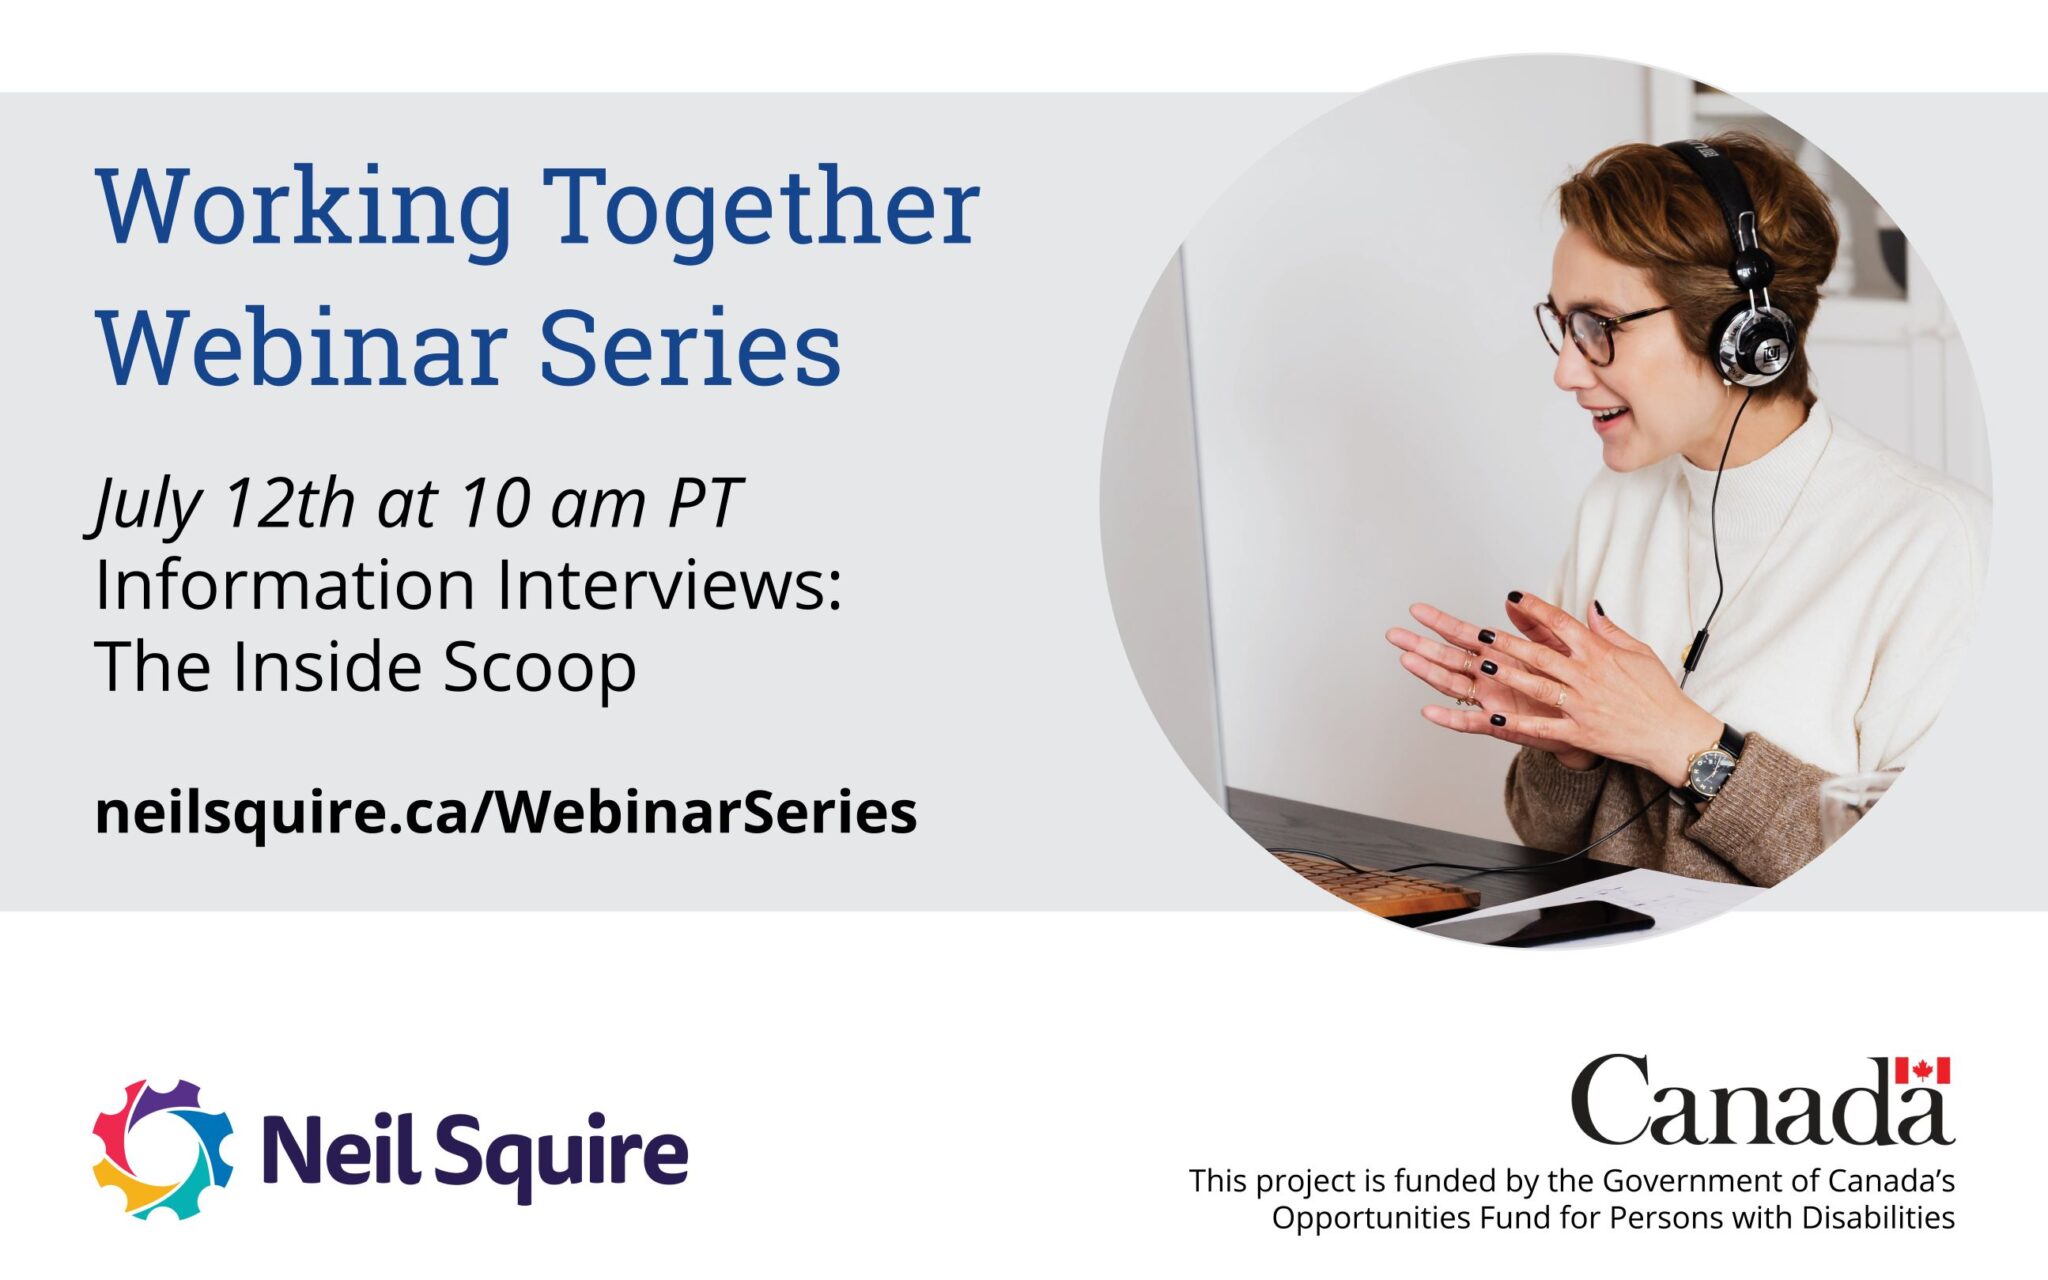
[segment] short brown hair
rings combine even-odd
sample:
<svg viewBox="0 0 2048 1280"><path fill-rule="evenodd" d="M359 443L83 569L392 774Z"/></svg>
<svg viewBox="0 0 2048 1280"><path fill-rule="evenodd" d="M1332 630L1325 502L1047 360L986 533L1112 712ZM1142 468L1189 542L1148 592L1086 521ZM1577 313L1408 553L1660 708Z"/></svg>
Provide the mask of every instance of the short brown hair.
<svg viewBox="0 0 2048 1280"><path fill-rule="evenodd" d="M1727 223L1711 190L1683 158L1662 146L1631 142L1603 150L1556 190L1561 219L1589 236L1602 253L1626 265L1643 269L1664 301L1671 305L1684 339L1705 359L1711 323L1743 296L1728 275L1733 249ZM1834 267L1840 232L1827 198L1794 159L1773 143L1745 131L1728 131L1704 139L1735 163L1754 203L1762 246L1776 267L1769 299L1792 319L1799 339L1793 364L1782 375L1755 391L1761 401L1796 395L1809 408L1813 403L1806 339L1820 303L1820 287Z"/></svg>

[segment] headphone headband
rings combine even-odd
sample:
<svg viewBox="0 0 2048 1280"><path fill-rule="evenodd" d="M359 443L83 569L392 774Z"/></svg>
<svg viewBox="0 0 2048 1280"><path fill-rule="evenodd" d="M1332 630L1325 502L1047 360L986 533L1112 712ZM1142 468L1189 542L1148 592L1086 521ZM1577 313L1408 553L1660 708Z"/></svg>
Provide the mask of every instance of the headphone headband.
<svg viewBox="0 0 2048 1280"><path fill-rule="evenodd" d="M1720 150L1697 138L1664 144L1666 148L1683 158L1703 180L1720 206L1736 252L1759 247L1757 225L1758 221L1749 192L1737 166ZM1745 244L1745 216L1747 220L1747 240Z"/></svg>

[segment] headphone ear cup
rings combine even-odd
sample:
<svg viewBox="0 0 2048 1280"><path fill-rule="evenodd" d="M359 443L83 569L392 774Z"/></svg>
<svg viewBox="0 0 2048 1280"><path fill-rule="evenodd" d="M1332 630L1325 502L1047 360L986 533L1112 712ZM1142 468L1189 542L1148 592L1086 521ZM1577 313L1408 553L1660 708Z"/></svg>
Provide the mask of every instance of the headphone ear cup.
<svg viewBox="0 0 2048 1280"><path fill-rule="evenodd" d="M1768 384L1789 369L1796 351L1796 333L1790 318L1775 307L1752 308L1746 300L1727 309L1709 329L1709 358L1723 378L1734 384L1752 387Z"/></svg>
<svg viewBox="0 0 2048 1280"><path fill-rule="evenodd" d="M1721 314L1707 330L1706 353L1710 362L1723 378L1731 382L1738 382L1742 373L1734 339L1737 326L1750 310L1749 304L1745 301L1736 304Z"/></svg>
<svg viewBox="0 0 2048 1280"><path fill-rule="evenodd" d="M1790 367L1796 350L1794 327L1789 318L1776 308L1766 307L1757 310L1738 338L1738 358L1743 369L1764 382L1774 380Z"/></svg>

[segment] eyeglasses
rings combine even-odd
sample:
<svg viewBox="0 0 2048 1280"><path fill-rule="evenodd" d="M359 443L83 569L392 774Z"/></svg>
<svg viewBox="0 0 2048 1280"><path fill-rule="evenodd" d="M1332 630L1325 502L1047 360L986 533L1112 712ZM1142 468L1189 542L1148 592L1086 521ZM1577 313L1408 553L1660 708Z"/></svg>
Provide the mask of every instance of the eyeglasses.
<svg viewBox="0 0 2048 1280"><path fill-rule="evenodd" d="M1591 365L1602 368L1610 365L1614 357L1613 330L1626 323L1671 309L1669 304L1614 317L1606 317L1585 309L1575 309L1561 315L1549 299L1534 304L1535 313L1546 340L1554 354L1560 354L1564 333L1569 332L1575 344Z"/></svg>

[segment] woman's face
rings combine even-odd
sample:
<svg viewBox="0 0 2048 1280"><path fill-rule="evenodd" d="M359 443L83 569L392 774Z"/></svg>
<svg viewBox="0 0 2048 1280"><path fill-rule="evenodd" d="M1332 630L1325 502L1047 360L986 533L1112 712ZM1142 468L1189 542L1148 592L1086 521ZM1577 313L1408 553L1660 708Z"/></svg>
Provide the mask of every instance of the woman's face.
<svg viewBox="0 0 2048 1280"><path fill-rule="evenodd" d="M1555 385L1574 395L1601 441L1605 466L1626 473L1718 437L1727 388L1703 355L1683 342L1673 313L1667 310L1613 329L1613 360L1605 367L1593 367L1570 339L1563 342L1554 373ZM1554 252L1550 297L1561 314L1581 306L1608 318L1666 304L1641 271L1604 255L1583 231L1567 225ZM1594 418L1593 410L1626 409L1608 422Z"/></svg>

